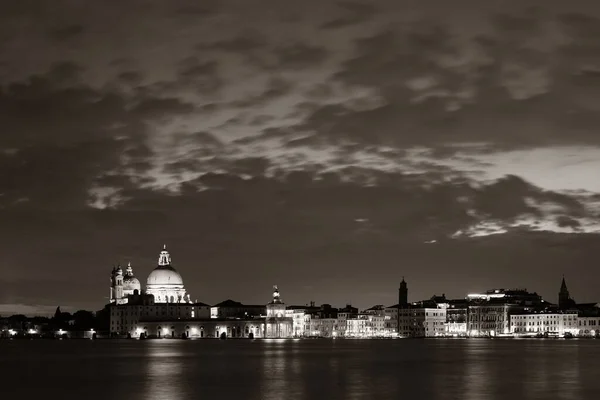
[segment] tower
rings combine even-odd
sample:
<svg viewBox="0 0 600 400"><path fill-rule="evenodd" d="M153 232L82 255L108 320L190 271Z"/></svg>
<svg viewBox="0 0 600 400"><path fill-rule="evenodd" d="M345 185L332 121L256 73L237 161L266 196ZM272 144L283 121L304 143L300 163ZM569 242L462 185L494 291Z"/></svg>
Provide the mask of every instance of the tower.
<svg viewBox="0 0 600 400"><path fill-rule="evenodd" d="M408 293L407 284L404 279L404 277L403 276L399 289L399 307L402 308L406 307L408 304Z"/></svg>
<svg viewBox="0 0 600 400"><path fill-rule="evenodd" d="M558 297L559 301L559 308L567 308L571 305L572 301L565 281L564 274L562 280L562 281Z"/></svg>
<svg viewBox="0 0 600 400"><path fill-rule="evenodd" d="M111 303L122 304L124 300L123 301L124 296L123 289L123 271L119 265L115 268L113 268L111 275L111 282L110 301Z"/></svg>

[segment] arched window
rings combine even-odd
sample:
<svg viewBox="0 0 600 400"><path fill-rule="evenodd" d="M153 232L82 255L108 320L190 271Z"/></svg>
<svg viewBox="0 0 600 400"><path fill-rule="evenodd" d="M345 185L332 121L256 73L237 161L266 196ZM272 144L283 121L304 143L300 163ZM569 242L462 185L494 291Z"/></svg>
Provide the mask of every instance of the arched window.
<svg viewBox="0 0 600 400"><path fill-rule="evenodd" d="M173 303L174 303L174 296L171 296L170 298L170 302Z"/></svg>

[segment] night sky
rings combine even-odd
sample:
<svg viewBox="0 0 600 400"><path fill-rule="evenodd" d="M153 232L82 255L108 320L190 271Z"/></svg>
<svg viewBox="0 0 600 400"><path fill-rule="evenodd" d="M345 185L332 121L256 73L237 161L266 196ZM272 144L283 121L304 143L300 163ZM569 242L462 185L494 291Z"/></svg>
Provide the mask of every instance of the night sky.
<svg viewBox="0 0 600 400"><path fill-rule="evenodd" d="M99 309L108 301L111 266L130 261L143 286L165 242L193 300L213 304L229 298L251 304L269 302L272 284L278 284L286 304L325 303L363 307L396 304L398 283L405 275L411 302L443 293L452 298L495 287L525 287L555 302L563 272L573 297L580 302L600 301L600 7L597 0L483 1L479 0L359 1L288 0L146 1L19 0L0 3L0 312L51 313L55 307Z"/></svg>

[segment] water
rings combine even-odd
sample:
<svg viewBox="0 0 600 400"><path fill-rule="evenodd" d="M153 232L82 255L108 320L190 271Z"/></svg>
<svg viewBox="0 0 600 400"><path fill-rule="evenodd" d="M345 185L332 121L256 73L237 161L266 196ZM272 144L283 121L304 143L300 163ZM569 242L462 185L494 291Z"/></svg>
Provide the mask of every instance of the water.
<svg viewBox="0 0 600 400"><path fill-rule="evenodd" d="M600 392L600 340L322 340L281 341L211 340L182 341L178 340L116 341L107 340L89 341L76 340L54 341L5 341L0 341L0 367L3 399L40 398L52 394L52 398L97 400L118 399L139 400L206 399L262 399L328 399L459 399L469 400L492 399L594 399Z"/></svg>

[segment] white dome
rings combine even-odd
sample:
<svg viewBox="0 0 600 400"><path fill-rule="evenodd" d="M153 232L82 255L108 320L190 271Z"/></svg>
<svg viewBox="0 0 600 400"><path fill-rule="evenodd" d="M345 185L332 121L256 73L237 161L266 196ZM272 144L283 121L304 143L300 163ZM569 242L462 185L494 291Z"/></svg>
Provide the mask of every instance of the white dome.
<svg viewBox="0 0 600 400"><path fill-rule="evenodd" d="M168 287L179 286L183 287L183 281L181 276L173 267L169 266L159 266L152 271L149 275L147 279L147 287L149 288Z"/></svg>

